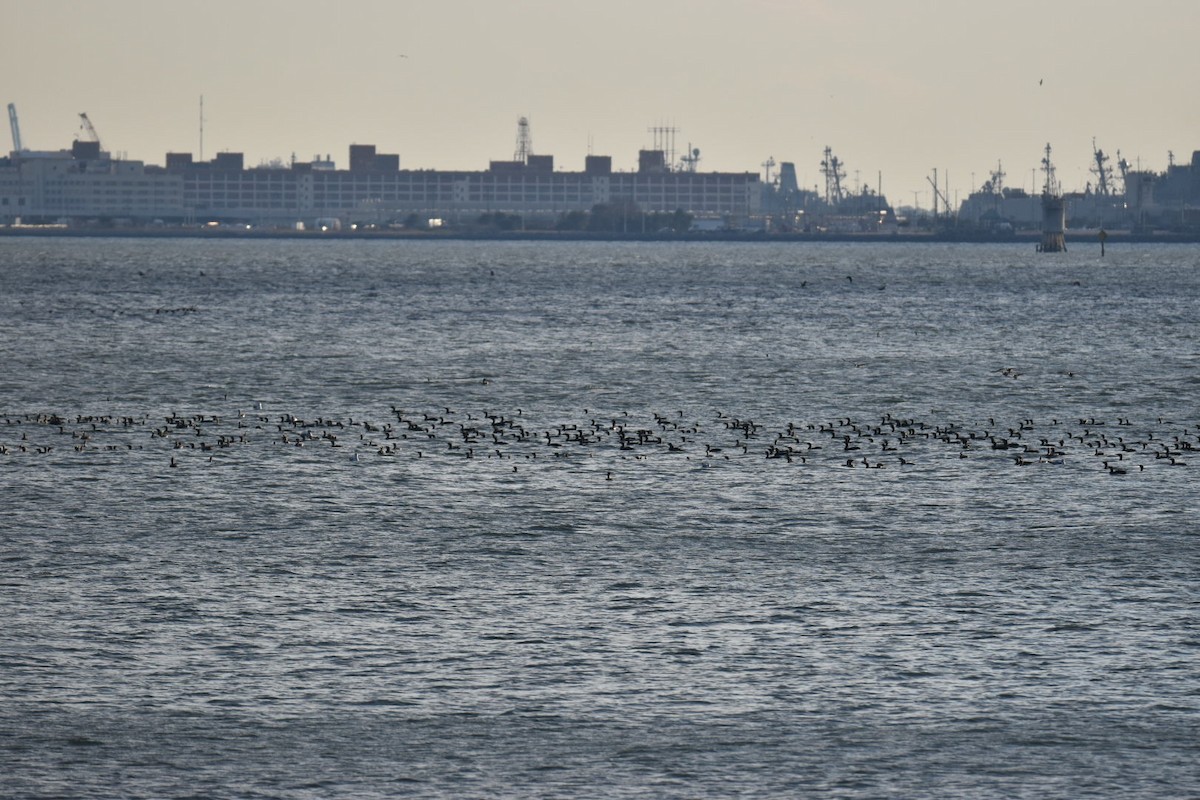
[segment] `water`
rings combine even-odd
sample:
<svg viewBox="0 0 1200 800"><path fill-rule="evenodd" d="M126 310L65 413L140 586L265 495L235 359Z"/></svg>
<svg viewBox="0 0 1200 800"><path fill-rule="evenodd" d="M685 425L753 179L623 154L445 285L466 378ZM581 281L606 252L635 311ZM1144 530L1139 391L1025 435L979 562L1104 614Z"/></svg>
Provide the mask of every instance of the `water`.
<svg viewBox="0 0 1200 800"><path fill-rule="evenodd" d="M1183 797L1200 793L1196 479L1200 249L1150 245L1040 257L1025 246L252 242L0 239L0 480L0 795L7 797L332 797L603 796L626 797Z"/></svg>

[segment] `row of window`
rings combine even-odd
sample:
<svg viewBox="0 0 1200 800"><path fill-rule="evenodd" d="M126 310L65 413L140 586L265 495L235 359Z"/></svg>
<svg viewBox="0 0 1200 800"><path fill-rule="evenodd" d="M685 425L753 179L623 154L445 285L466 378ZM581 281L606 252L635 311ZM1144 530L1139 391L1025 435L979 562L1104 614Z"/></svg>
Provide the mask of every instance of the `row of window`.
<svg viewBox="0 0 1200 800"><path fill-rule="evenodd" d="M47 201L65 198L92 200L99 199L122 198L129 198L134 197L164 201L168 199L181 200L181 195L177 192L169 192L158 190L107 189L94 189L87 192L47 192L44 196Z"/></svg>
<svg viewBox="0 0 1200 800"><path fill-rule="evenodd" d="M228 203L217 201L209 203L198 203L189 207L193 207L196 211L219 210L241 210L247 207L236 203ZM252 208L257 210L268 209L295 210L295 204L278 201L272 201L268 202L255 204Z"/></svg>
<svg viewBox="0 0 1200 800"><path fill-rule="evenodd" d="M149 213L159 212L165 209L182 208L180 204L166 204L158 202L127 200L99 203L75 198L59 204L43 204L42 208L49 209L80 210L89 213L104 213L124 209L136 208Z"/></svg>
<svg viewBox="0 0 1200 800"><path fill-rule="evenodd" d="M476 190L463 193L400 191L392 191L375 194L349 191L315 191L312 195L315 199L334 198L362 200L382 200L424 198L434 199L443 198L452 199L456 197L511 199L551 199L590 200L601 195L591 192L556 190L501 191L483 192ZM643 189L621 194L616 196L700 198L706 197L725 198L746 197L744 188L729 187L729 188L690 191L679 191ZM235 192L225 193L212 193L213 196L240 196ZM242 192L240 197L251 197L252 193ZM265 196L264 192L257 196Z"/></svg>
<svg viewBox="0 0 1200 800"><path fill-rule="evenodd" d="M464 179L448 176L421 178L384 179L380 178L369 179L359 176L347 175L321 178L312 182L314 190L347 190L366 191L392 187L396 189L428 189L464 184L471 190L481 191L491 189L527 190L535 188L539 190L572 188L582 190L591 190L594 181L565 176L558 178L529 178L477 177ZM682 191L719 187L744 187L752 183L739 176L706 176L695 179L675 177L649 176L636 178L625 178L609 181L609 185L620 192L638 189L668 189ZM185 190L212 189L226 190L256 188L267 188L264 180L245 177L232 176L226 179L208 178L187 179L184 183ZM270 183L270 188L295 186L299 181L283 182L276 181Z"/></svg>
<svg viewBox="0 0 1200 800"><path fill-rule="evenodd" d="M176 189L178 184L167 184L162 181L150 179L142 180L106 180L102 178L66 178L56 182L47 182L51 187L55 183L62 186L73 187L120 186L129 186L143 188L167 188Z"/></svg>
<svg viewBox="0 0 1200 800"><path fill-rule="evenodd" d="M549 195L512 195L498 194L486 195L471 193L465 197L453 198L417 194L387 196L380 198L365 198L353 195L317 195L310 202L315 207L341 207L346 208L379 204L404 204L417 203L430 206L449 206L458 203L484 204L511 203L527 205L541 203L567 206L591 205L603 201L592 197ZM735 193L724 195L711 194L687 196L670 193L639 193L632 198L637 203L676 207L693 207L717 205L729 206L745 202L745 196ZM185 197L183 202L188 205L219 203L229 207L243 206L250 207L284 204L290 207L298 205L296 197L239 195L230 193L206 194Z"/></svg>
<svg viewBox="0 0 1200 800"><path fill-rule="evenodd" d="M95 203L121 201L190 205L220 203L225 207L248 206L297 206L297 197L291 193L195 193L182 196L161 191L141 191L111 189L85 193L48 193L41 200L47 205L60 205L64 203ZM462 197L448 197L431 194L411 193L369 197L351 194L317 194L311 199L315 207L351 207L376 203L418 203L434 206L466 202L475 204L514 203L592 204L601 201L593 196L560 193L546 194L472 193ZM689 207L714 204L732 204L745 200L745 196L737 192L691 194L638 192L632 198L634 202ZM2 197L2 204L13 204L9 197Z"/></svg>
<svg viewBox="0 0 1200 800"><path fill-rule="evenodd" d="M296 194L292 192L274 192L259 192L255 193L249 192L200 192L186 193L182 196L189 201L208 200L221 200L238 199L244 201L289 200L296 201Z"/></svg>

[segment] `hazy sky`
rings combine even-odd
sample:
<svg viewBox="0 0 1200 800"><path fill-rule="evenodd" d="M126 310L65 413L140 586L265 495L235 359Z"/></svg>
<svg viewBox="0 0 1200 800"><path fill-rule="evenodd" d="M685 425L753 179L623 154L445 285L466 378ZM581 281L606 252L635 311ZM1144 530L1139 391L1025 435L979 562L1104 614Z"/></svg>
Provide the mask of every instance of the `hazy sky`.
<svg viewBox="0 0 1200 800"><path fill-rule="evenodd" d="M633 169L638 149L653 144L650 126L674 125L680 153L689 142L700 149L703 170L759 171L767 157L795 162L802 185L817 185L825 145L846 164L849 186L881 183L895 204L931 203L927 177L935 166L962 198L1002 161L1009 185L1030 187L1045 144L1050 142L1065 190L1082 189L1090 179L1092 142L1147 169L1164 170L1171 149L1182 163L1199 147L1200 5L1196 0L915 0L741 0L605 0L596 3L567 0L364 0L348 4L303 0L99 0L0 0L0 103L16 102L26 148L68 147L86 110L108 150L160 165L166 151L199 151L198 97L205 96L205 157L221 150L243 151L248 164L328 153L344 168L350 143L375 143L381 152L400 153L403 168L481 169L513 154L518 116L530 117L535 152L555 155L556 168L581 169L586 152L611 155L617 169Z"/></svg>

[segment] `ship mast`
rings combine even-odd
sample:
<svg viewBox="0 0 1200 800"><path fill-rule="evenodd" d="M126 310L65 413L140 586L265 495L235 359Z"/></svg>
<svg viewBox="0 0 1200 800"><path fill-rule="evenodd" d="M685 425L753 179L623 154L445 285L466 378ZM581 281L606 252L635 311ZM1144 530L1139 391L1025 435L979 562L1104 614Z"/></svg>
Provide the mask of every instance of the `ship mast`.
<svg viewBox="0 0 1200 800"><path fill-rule="evenodd" d="M933 192L933 216L936 221L939 216L939 198L948 218L953 214L953 210L948 198L949 186L948 173L944 178L945 192L938 186L938 172L937 168L932 168L933 176L926 179L931 185Z"/></svg>
<svg viewBox="0 0 1200 800"><path fill-rule="evenodd" d="M1097 194L1104 196L1109 196L1112 192L1112 169L1107 165L1111 158L1097 147L1093 137L1094 164L1090 171L1097 176Z"/></svg>
<svg viewBox="0 0 1200 800"><path fill-rule="evenodd" d="M773 156L769 156L766 161L762 162L761 166L765 169L765 183L769 185L771 182L771 171L776 165L776 161Z"/></svg>
<svg viewBox="0 0 1200 800"><path fill-rule="evenodd" d="M1005 173L1002 167L1002 162L998 160L996 170L989 172L989 183L992 194L999 195L1003 195Z"/></svg>
<svg viewBox="0 0 1200 800"><path fill-rule="evenodd" d="M1116 154L1118 159L1117 166L1121 176L1122 186L1122 193L1128 193L1128 185L1129 163L1121 155L1119 149Z"/></svg>
<svg viewBox="0 0 1200 800"><path fill-rule="evenodd" d="M824 157L820 165L822 173L825 178L825 200L828 205L837 205L843 198L841 181L846 175L843 164L837 157L833 155L830 147L826 146L824 150Z"/></svg>

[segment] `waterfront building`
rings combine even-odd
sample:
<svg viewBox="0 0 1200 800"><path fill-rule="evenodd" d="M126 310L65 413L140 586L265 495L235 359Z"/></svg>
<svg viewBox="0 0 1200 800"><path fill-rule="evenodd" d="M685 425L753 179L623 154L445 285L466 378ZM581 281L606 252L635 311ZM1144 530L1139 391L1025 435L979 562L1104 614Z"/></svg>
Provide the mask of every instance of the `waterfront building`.
<svg viewBox="0 0 1200 800"><path fill-rule="evenodd" d="M555 171L552 155L531 155L524 161L494 161L483 171L402 170L398 155L377 153L374 145L351 145L348 170L320 161L246 168L241 153L221 153L201 163L187 153L168 153L164 168L114 158L79 141L71 151L15 152L0 162L0 221L72 222L94 220L127 220L131 222L229 223L286 227L335 219L342 225L395 223L412 218L467 222L489 212L548 219L610 203L641 212L685 212L698 217L721 218L735 224L757 214L763 197L758 173L671 171L660 151L642 151L637 172L614 172L610 156L588 156L583 171Z"/></svg>

